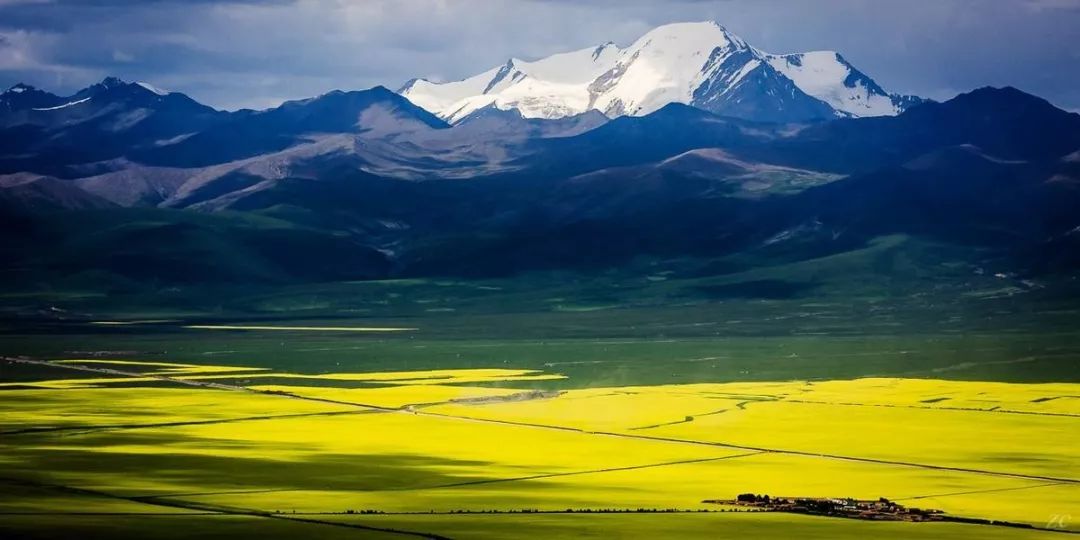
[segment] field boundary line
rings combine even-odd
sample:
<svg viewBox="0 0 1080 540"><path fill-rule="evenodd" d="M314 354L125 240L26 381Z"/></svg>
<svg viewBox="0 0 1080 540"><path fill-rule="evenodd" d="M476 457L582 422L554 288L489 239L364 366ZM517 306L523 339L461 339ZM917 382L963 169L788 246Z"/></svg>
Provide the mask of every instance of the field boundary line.
<svg viewBox="0 0 1080 540"><path fill-rule="evenodd" d="M901 408L921 410L935 410L957 412L972 412L1027 415L1040 416L1059 417L1080 418L1080 414L1013 410L1005 409L986 409L955 407L940 407L913 405L900 405L865 403L843 402L835 402L808 400L792 399L783 399L778 401L790 403L835 406L873 407L890 408Z"/></svg>

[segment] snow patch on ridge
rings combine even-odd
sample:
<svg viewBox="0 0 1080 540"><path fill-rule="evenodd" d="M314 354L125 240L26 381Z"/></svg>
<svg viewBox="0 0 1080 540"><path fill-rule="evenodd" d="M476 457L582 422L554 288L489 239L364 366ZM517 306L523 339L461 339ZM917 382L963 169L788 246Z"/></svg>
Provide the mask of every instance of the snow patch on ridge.
<svg viewBox="0 0 1080 540"><path fill-rule="evenodd" d="M148 83L144 82L137 82L136 84L141 87L155 94L160 96L164 96L169 94L169 92L161 89Z"/></svg>
<svg viewBox="0 0 1080 540"><path fill-rule="evenodd" d="M88 101L92 98L88 97L82 99L66 103L58 106L43 108L35 108L31 110L38 111L53 111L62 109L80 104Z"/></svg>

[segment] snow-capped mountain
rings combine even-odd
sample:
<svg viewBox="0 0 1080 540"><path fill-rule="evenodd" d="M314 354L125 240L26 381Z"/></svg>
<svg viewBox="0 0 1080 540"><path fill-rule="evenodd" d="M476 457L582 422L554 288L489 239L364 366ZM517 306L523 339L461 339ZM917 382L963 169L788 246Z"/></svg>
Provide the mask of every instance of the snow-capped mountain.
<svg viewBox="0 0 1080 540"><path fill-rule="evenodd" d="M655 28L624 49L612 43L529 61L512 58L505 64L461 81L438 83L415 78L398 91L414 103L453 123L490 104L500 109L516 109L527 118L562 118L595 109L609 116L649 114L672 102L692 105L719 114L761 121L784 122L833 118L896 115L921 99L890 94L834 51L773 55L756 49L715 22L669 24Z"/></svg>

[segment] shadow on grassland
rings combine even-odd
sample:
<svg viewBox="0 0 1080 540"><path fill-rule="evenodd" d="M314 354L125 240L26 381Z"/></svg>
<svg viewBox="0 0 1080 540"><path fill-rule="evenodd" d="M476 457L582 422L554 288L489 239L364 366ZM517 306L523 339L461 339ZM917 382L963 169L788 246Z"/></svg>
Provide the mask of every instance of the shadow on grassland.
<svg viewBox="0 0 1080 540"><path fill-rule="evenodd" d="M770 279L763 279L729 284L715 285L705 285L694 287L695 290L713 300L744 299L762 299L777 300L790 299L805 296L819 285L814 283L798 282Z"/></svg>
<svg viewBox="0 0 1080 540"><path fill-rule="evenodd" d="M321 452L309 445L298 443L254 442L188 438L179 433L161 434L122 433L111 432L67 439L19 439L19 446L9 445L2 449L7 461L0 468L0 477L11 477L47 483L61 483L77 486L116 483L117 488L108 491L127 496L159 496L243 492L301 490L336 491L363 491L413 489L481 480L496 480L500 477L477 474L492 467L493 463L477 460L457 460L407 454L373 454ZM356 437L375 436L369 433L357 432Z"/></svg>

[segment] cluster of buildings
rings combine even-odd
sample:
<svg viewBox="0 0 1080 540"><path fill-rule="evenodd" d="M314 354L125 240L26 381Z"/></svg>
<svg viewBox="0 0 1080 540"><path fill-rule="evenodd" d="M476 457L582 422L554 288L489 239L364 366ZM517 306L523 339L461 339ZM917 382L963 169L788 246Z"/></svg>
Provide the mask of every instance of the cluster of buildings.
<svg viewBox="0 0 1080 540"><path fill-rule="evenodd" d="M758 510L872 520L895 521L941 521L945 518L941 510L909 508L884 498L873 500L860 500L849 498L774 497L747 493L738 495L735 500L708 500L703 502L754 508Z"/></svg>

